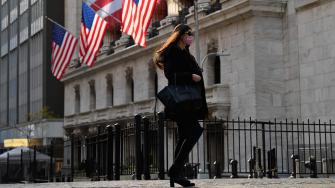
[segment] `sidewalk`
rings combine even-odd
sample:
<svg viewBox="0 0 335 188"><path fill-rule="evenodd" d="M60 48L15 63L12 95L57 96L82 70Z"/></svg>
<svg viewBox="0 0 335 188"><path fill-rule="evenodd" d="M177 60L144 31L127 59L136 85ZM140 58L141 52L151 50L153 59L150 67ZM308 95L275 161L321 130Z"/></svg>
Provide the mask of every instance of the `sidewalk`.
<svg viewBox="0 0 335 188"><path fill-rule="evenodd" d="M209 179L193 180L198 188L243 188L247 187L254 188L264 188L268 187L281 188L335 188L335 179L329 178L322 178L312 179L308 178L300 179L290 179L286 178L280 179L269 179L263 178L265 179L220 179L212 180L214 179ZM118 188L137 187L144 188L152 188L169 187L169 180L153 180L147 181L143 180L139 181L134 181L130 180L128 181L111 181L89 182L80 182L58 183L34 184L6 184L0 185L0 188L65 188L105 188L109 187Z"/></svg>

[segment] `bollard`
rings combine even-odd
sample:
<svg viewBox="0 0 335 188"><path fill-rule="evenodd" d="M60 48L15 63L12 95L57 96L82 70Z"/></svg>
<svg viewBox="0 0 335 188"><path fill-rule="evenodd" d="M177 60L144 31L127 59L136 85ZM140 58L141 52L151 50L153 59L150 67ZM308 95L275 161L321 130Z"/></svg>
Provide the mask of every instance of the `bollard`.
<svg viewBox="0 0 335 188"><path fill-rule="evenodd" d="M297 170L296 158L297 159L299 159L299 155L292 154L291 156L292 162L292 168L293 166L292 172L290 178L296 178Z"/></svg>
<svg viewBox="0 0 335 188"><path fill-rule="evenodd" d="M322 172L327 179L329 177L327 167L327 160L328 159L324 158L322 160Z"/></svg>
<svg viewBox="0 0 335 188"><path fill-rule="evenodd" d="M270 178L276 178L278 177L277 173L277 169L276 152L274 147L273 149L272 149L267 152L268 158L268 166L267 177Z"/></svg>
<svg viewBox="0 0 335 188"><path fill-rule="evenodd" d="M256 148L255 163L255 172L254 177L257 178L263 178L263 171L261 163L261 150L260 148Z"/></svg>
<svg viewBox="0 0 335 188"><path fill-rule="evenodd" d="M150 145L149 136L149 125L150 123L148 118L146 117L144 117L143 120L143 130L144 134L143 143L143 168L144 180L150 180L150 168L149 155L150 149L149 143Z"/></svg>
<svg viewBox="0 0 335 188"><path fill-rule="evenodd" d="M267 178L272 178L272 156L271 151L267 151L268 162L268 166L267 164L268 168L266 174L267 174Z"/></svg>
<svg viewBox="0 0 335 188"><path fill-rule="evenodd" d="M248 178L251 179L249 178L254 178L253 174L254 176L254 160L255 159L251 158L248 160L249 168L249 173Z"/></svg>
<svg viewBox="0 0 335 188"><path fill-rule="evenodd" d="M306 161L305 163L305 167L308 168L311 172L310 177L313 178L317 178L317 171L316 160L314 156L310 156L309 161Z"/></svg>
<svg viewBox="0 0 335 188"><path fill-rule="evenodd" d="M114 179L113 176L113 149L114 151L113 144L113 128L115 128L111 125L107 125L106 128L108 134L107 135L107 167L107 178L108 180L112 180Z"/></svg>
<svg viewBox="0 0 335 188"><path fill-rule="evenodd" d="M296 178L300 178L301 177L300 172L300 159L296 159L295 161L296 165Z"/></svg>
<svg viewBox="0 0 335 188"><path fill-rule="evenodd" d="M237 167L238 163L237 160L230 160L230 164L232 167L232 172L230 178L237 178L238 176L237 171Z"/></svg>
<svg viewBox="0 0 335 188"><path fill-rule="evenodd" d="M164 114L165 113L162 112L158 113L158 172L158 179L162 180L165 179L165 170L164 161L165 163L164 156L164 118L165 120Z"/></svg>
<svg viewBox="0 0 335 188"><path fill-rule="evenodd" d="M215 161L213 164L213 166L215 174L215 180L217 178L221 178L222 176L221 175L222 169L221 171L221 166L219 162Z"/></svg>
<svg viewBox="0 0 335 188"><path fill-rule="evenodd" d="M141 180L142 178L142 167L143 163L142 158L142 153L141 148L142 150L141 135L141 120L142 118L140 114L136 115L134 120L135 130L135 160L136 166L135 164L136 169L135 174L136 174L136 178L137 180Z"/></svg>
<svg viewBox="0 0 335 188"><path fill-rule="evenodd" d="M206 164L208 170L209 178L210 179L212 179L213 178L211 168L211 164L209 163Z"/></svg>
<svg viewBox="0 0 335 188"><path fill-rule="evenodd" d="M121 129L120 124L116 123L115 125L114 123L115 133L115 149L114 156L115 160L114 175L114 180L120 180L121 164L121 155L120 157L121 149Z"/></svg>

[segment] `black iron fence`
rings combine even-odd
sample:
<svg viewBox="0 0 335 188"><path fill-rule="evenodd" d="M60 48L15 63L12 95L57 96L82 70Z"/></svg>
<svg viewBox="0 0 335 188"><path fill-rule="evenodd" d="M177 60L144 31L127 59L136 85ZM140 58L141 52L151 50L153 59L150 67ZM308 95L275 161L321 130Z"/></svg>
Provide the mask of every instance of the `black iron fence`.
<svg viewBox="0 0 335 188"><path fill-rule="evenodd" d="M205 130L203 135L190 154L189 159L185 167L185 175L191 178L218 178L226 176L237 177L249 177L306 176L314 177L319 175L326 176L334 173L334 157L333 138L335 131L332 122L322 122L276 121L259 121L248 119L226 120L217 119L200 122ZM71 173L73 177L79 169L85 170L85 175L94 179L102 179L119 180L122 175L130 176L134 179L165 179L167 170L173 163L173 153L177 140L177 128L174 122L164 119L164 115L160 113L156 122L154 117L147 117L135 116L133 120L123 121L101 126L93 133L83 139L72 137L71 152Z"/></svg>

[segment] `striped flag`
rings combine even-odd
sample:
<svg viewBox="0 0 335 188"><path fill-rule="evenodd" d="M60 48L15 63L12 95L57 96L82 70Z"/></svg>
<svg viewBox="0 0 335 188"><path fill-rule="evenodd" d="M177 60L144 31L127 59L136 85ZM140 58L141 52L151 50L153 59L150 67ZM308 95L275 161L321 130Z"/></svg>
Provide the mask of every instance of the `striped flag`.
<svg viewBox="0 0 335 188"><path fill-rule="evenodd" d="M136 44L137 44L143 47L146 47L146 32L150 23L152 15L154 11L157 1L158 0L125 0L123 1L122 10L122 31L132 36Z"/></svg>
<svg viewBox="0 0 335 188"><path fill-rule="evenodd" d="M105 34L107 26L107 22L103 19L90 8L86 3L82 3L82 20L81 24L80 43L80 54L79 52L80 58L82 63L86 64L90 67L92 67L94 63L95 58L100 48L101 43Z"/></svg>
<svg viewBox="0 0 335 188"><path fill-rule="evenodd" d="M111 29L116 27L116 25L119 25L119 22L121 20L122 12L122 0L88 0L87 3L97 14L108 22L109 26ZM119 21L116 20L117 18Z"/></svg>
<svg viewBox="0 0 335 188"><path fill-rule="evenodd" d="M75 48L77 44L77 39L70 33L58 25L54 23L53 22L52 35L52 67L52 74L59 80L61 79L72 58L73 53Z"/></svg>

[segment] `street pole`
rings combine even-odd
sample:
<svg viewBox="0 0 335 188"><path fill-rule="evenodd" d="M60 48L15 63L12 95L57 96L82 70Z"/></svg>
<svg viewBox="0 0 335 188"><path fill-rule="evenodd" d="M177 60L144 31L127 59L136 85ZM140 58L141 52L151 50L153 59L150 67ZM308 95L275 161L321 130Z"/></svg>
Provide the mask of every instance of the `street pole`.
<svg viewBox="0 0 335 188"><path fill-rule="evenodd" d="M199 31L199 26L198 9L198 0L194 0L194 11L195 27L195 43L196 47L195 45L196 59L197 63L200 65L200 48Z"/></svg>

